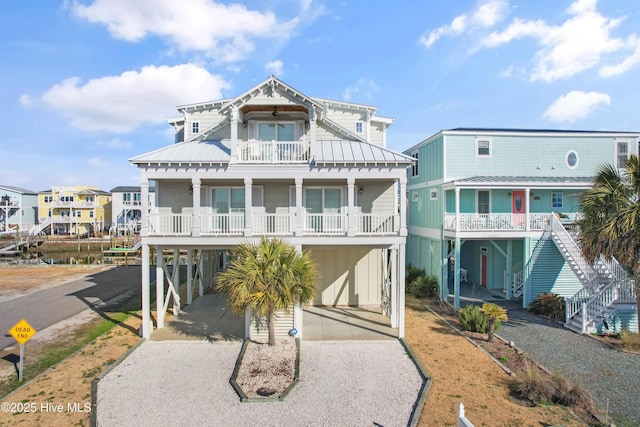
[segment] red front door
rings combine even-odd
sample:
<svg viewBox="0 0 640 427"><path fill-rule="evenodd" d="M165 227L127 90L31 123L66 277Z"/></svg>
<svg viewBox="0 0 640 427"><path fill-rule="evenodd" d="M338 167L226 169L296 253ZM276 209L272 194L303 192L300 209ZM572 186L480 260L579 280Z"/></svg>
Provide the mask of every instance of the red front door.
<svg viewBox="0 0 640 427"><path fill-rule="evenodd" d="M483 253L482 255L481 253L481 285L484 287L488 286L487 285L487 255Z"/></svg>
<svg viewBox="0 0 640 427"><path fill-rule="evenodd" d="M513 224L517 226L521 226L525 224L526 202L525 191L521 190L512 191L512 204Z"/></svg>

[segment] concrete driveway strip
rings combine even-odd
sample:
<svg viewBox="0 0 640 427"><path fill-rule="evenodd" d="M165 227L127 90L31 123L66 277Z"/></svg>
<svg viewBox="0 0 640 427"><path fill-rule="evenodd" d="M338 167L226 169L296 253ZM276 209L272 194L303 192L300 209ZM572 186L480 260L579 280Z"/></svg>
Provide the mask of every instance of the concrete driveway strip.
<svg viewBox="0 0 640 427"><path fill-rule="evenodd" d="M101 302L105 301L129 290L140 287L141 279L141 271L139 266L132 266L128 267L118 267L67 283L49 288L0 303L0 350L10 345L15 344L15 340L7 332L11 327L24 317L37 332L43 329L76 314Z"/></svg>
<svg viewBox="0 0 640 427"><path fill-rule="evenodd" d="M97 396L97 422L99 426L209 426L213 425L236 426L374 426L406 426L422 385L421 376L398 340L383 341L303 341L301 349L301 382L283 402L241 403L229 382L242 342L146 341L99 382Z"/></svg>

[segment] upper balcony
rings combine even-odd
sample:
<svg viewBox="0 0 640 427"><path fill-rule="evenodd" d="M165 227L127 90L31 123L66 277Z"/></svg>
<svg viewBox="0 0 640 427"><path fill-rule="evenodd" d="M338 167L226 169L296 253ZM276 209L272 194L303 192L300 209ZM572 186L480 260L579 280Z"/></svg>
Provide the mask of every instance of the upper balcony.
<svg viewBox="0 0 640 427"><path fill-rule="evenodd" d="M444 219L444 231L473 232L504 231L520 232L525 231L543 231L550 227L550 220L552 215L560 215L556 213L531 213L527 214L499 213L480 214L476 213L462 213L457 216L454 214L445 214ZM574 224L577 218L576 213L570 214L563 214L559 221L567 226Z"/></svg>
<svg viewBox="0 0 640 427"><path fill-rule="evenodd" d="M237 161L240 163L254 163L283 164L308 163L309 159L310 146L309 142L303 141L277 141L237 141Z"/></svg>
<svg viewBox="0 0 640 427"><path fill-rule="evenodd" d="M346 214L336 214L326 213L320 214L304 213L300 222L295 213L255 213L248 219L244 212L220 213L205 213L199 215L200 231L195 233L195 218L193 213L166 213L154 212L149 215L149 236L190 236L196 234L203 236L288 236L296 235L311 236L388 236L399 235L400 225L400 218L398 213L379 214L363 213L353 214L352 219ZM252 227L247 227L250 221Z"/></svg>
<svg viewBox="0 0 640 427"><path fill-rule="evenodd" d="M55 208L73 208L77 209L86 208L95 208L99 206L96 201L79 200L69 201L55 200L51 202L51 206Z"/></svg>

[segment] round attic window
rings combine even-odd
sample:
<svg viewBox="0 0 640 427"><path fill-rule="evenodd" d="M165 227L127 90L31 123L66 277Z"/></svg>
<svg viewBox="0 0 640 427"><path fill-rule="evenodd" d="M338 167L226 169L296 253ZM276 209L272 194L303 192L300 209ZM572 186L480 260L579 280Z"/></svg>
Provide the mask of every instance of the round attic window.
<svg viewBox="0 0 640 427"><path fill-rule="evenodd" d="M566 163L568 168L573 169L577 167L578 163L578 156L576 151L572 150L566 153Z"/></svg>

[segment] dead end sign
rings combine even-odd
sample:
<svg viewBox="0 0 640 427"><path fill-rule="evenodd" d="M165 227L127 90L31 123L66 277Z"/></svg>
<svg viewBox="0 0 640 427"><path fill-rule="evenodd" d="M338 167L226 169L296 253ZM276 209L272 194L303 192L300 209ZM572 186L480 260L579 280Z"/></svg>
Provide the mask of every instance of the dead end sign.
<svg viewBox="0 0 640 427"><path fill-rule="evenodd" d="M24 344L28 341L35 335L36 331L24 318L17 323L8 331L16 340L20 344Z"/></svg>

